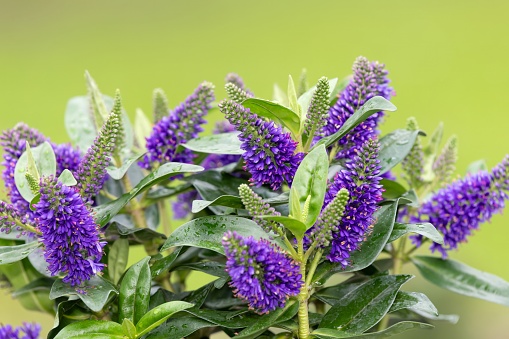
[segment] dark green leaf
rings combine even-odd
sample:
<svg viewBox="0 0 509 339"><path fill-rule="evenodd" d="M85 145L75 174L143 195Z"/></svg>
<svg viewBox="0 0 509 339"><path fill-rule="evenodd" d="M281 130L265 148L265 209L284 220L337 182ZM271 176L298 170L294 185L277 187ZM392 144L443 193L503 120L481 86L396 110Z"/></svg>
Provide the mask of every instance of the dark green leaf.
<svg viewBox="0 0 509 339"><path fill-rule="evenodd" d="M131 165L137 161L140 158L145 155L146 152L142 152L144 153L133 154L128 157L125 159L123 159L121 167L118 168L114 166L111 166L107 167L107 171L108 175L112 177L115 180L120 180L126 173Z"/></svg>
<svg viewBox="0 0 509 339"><path fill-rule="evenodd" d="M289 191L285 192L272 198L268 198L263 200L264 203L267 203L271 205L276 205L287 204L289 201Z"/></svg>
<svg viewBox="0 0 509 339"><path fill-rule="evenodd" d="M47 339L52 339L65 327L75 322L87 320L91 318L90 310L80 307L80 303L75 300L67 300L69 301L60 302L57 307L54 323L53 327L48 334Z"/></svg>
<svg viewBox="0 0 509 339"><path fill-rule="evenodd" d="M258 225L254 222L245 218L233 216L208 216L206 217L198 218L186 223L175 230L166 241L161 249L161 251L177 246L191 246L209 249L219 253L224 254L224 249L222 245L222 239L226 231L234 231L243 236L252 236L256 239L262 238L270 240L269 235Z"/></svg>
<svg viewBox="0 0 509 339"><path fill-rule="evenodd" d="M123 332L122 325L111 321L87 320L73 323L63 328L53 339L66 339L70 338L77 339L125 339Z"/></svg>
<svg viewBox="0 0 509 339"><path fill-rule="evenodd" d="M434 305L424 293L411 292L399 291L394 302L391 307L389 312L394 312L403 309L420 310L438 316L438 311Z"/></svg>
<svg viewBox="0 0 509 339"><path fill-rule="evenodd" d="M216 326L216 325L205 320L199 318L186 316L185 317L170 319L165 323L160 326L149 334L145 339L157 339L180 338L184 338L198 330L203 328Z"/></svg>
<svg viewBox="0 0 509 339"><path fill-rule="evenodd" d="M114 284L117 284L124 272L127 265L128 258L129 252L129 241L124 238L118 238L111 246L108 255L108 273L111 280Z"/></svg>
<svg viewBox="0 0 509 339"><path fill-rule="evenodd" d="M483 160L478 160L468 165L466 172L468 174L475 174L482 171L488 171L488 167L485 161L486 160L481 159Z"/></svg>
<svg viewBox="0 0 509 339"><path fill-rule="evenodd" d="M364 283L354 290L347 294L326 313L319 327L336 329L341 328L342 331L352 334L360 334L372 327L382 319L390 308L396 296L398 291L403 284L413 277L409 275L399 275L397 276L389 275L374 278Z"/></svg>
<svg viewBox="0 0 509 339"><path fill-rule="evenodd" d="M400 184L398 182L386 179L381 179L380 184L384 187L383 198L386 199L396 199L400 197L405 193L408 192L406 188Z"/></svg>
<svg viewBox="0 0 509 339"><path fill-rule="evenodd" d="M203 272L217 277L228 278L229 274L226 272L224 264L212 261L208 261L206 262L202 262L190 263L182 265L177 266L174 270L176 271L181 270L190 270Z"/></svg>
<svg viewBox="0 0 509 339"><path fill-rule="evenodd" d="M152 278L154 278L163 273L168 271L171 268L175 261L178 257L182 249L181 247L177 247L172 253L167 256L162 258L155 261L151 267L151 272Z"/></svg>
<svg viewBox="0 0 509 339"><path fill-rule="evenodd" d="M163 323L169 318L176 313L194 306L193 304L181 301L174 301L172 302L165 303L156 307L145 314L143 316L136 325L136 329L139 337L146 334L157 327Z"/></svg>
<svg viewBox="0 0 509 339"><path fill-rule="evenodd" d="M165 235L148 228L131 228L121 224L121 223L115 221L107 228L105 233L106 235L117 236L119 235L126 236L130 242L141 243L157 239L166 239Z"/></svg>
<svg viewBox="0 0 509 339"><path fill-rule="evenodd" d="M287 301L287 305L283 308L279 308L265 315L258 317L258 321L246 328L238 334L235 338L243 338L245 339L250 338L254 338L263 332L270 327L278 323L286 321L294 317L298 311L299 303L292 301Z"/></svg>
<svg viewBox="0 0 509 339"><path fill-rule="evenodd" d="M288 128L294 136L299 135L300 127L300 120L298 114L289 109L288 108L277 103L261 99L249 98L242 102L242 105L246 108L250 109L254 113L262 117L265 117Z"/></svg>
<svg viewBox="0 0 509 339"><path fill-rule="evenodd" d="M60 278L54 282L49 295L50 299L55 299L64 296L77 297L83 301L87 307L89 307L92 311L97 312L101 311L108 301L112 299L113 295L118 294L116 288L108 281L99 276L94 276L89 280L83 282L82 286L71 287L71 286L63 282ZM86 293L81 292L86 290Z"/></svg>
<svg viewBox="0 0 509 339"><path fill-rule="evenodd" d="M292 183L292 189L290 192L290 214L295 218L300 220L301 216L297 211L293 210L292 203L296 198L300 207L300 211L304 211L304 207L309 195L310 196L308 212L306 220L301 220L305 225L307 229L313 226L321 212L327 185L327 179L329 164L328 156L325 147L321 146L315 148L308 154L304 158L297 170Z"/></svg>
<svg viewBox="0 0 509 339"><path fill-rule="evenodd" d="M489 273L483 272L468 266L460 262L449 259L445 260L438 258L427 256L416 256L411 259L425 279L438 286L457 293L473 297L508 306L509 306L509 282Z"/></svg>
<svg viewBox="0 0 509 339"><path fill-rule="evenodd" d="M185 184L174 187L157 187L153 189L148 192L147 197L149 199L153 199L153 200L165 198L170 197L188 190L193 186L189 183L185 183Z"/></svg>
<svg viewBox="0 0 509 339"><path fill-rule="evenodd" d="M244 207L242 200L237 196L227 195L223 195L211 201L203 200L194 200L192 204L192 213L197 213L201 211L210 206L223 206L238 209L243 209Z"/></svg>
<svg viewBox="0 0 509 339"><path fill-rule="evenodd" d="M405 199L410 202L408 202L403 203L412 207L418 208L420 206L418 197L415 191L412 189L405 193L401 196L401 200ZM400 202L399 202L400 205L404 204Z"/></svg>
<svg viewBox="0 0 509 339"><path fill-rule="evenodd" d="M382 111L395 111L396 107L391 103L384 98L379 96L375 96L367 101L365 104L356 111L348 118L340 129L335 133L318 141L318 143L313 147L315 148L321 145L328 147L347 134L351 130L370 116L377 112Z"/></svg>
<svg viewBox="0 0 509 339"><path fill-rule="evenodd" d="M27 257L29 254L42 245L43 244L37 241L32 242L20 245L10 246L0 246L0 265L8 264L19 261Z"/></svg>
<svg viewBox="0 0 509 339"><path fill-rule="evenodd" d="M340 302L341 299L346 295L356 289L363 284L366 280L350 282L348 280L338 285L321 289L312 295L319 300L333 306Z"/></svg>
<svg viewBox="0 0 509 339"><path fill-rule="evenodd" d="M263 216L259 217L262 219L266 219L275 221L280 223L284 225L284 227L292 232L297 238L302 239L307 229L307 227L304 223L299 220L292 217L283 216L279 216L267 215Z"/></svg>
<svg viewBox="0 0 509 339"><path fill-rule="evenodd" d="M379 174L383 174L402 161L410 151L414 144L418 135L423 133L419 131L411 131L404 129L398 129L386 135L380 139L380 148L379 157L381 169Z"/></svg>
<svg viewBox="0 0 509 339"><path fill-rule="evenodd" d="M408 321L403 321L395 324L380 332L367 333L359 335L352 335L336 329L320 328L316 330L311 333L314 337L321 339L347 338L356 339L374 339L385 338L393 336L404 332L408 330L415 329L431 329L435 327L425 323L414 322Z"/></svg>
<svg viewBox="0 0 509 339"><path fill-rule="evenodd" d="M234 328L232 329L243 328L249 326L257 322L260 317L255 315L252 313L248 313L246 309L239 311L227 311L213 310L192 308L184 311L203 320L204 320L215 325L227 328Z"/></svg>
<svg viewBox="0 0 509 339"><path fill-rule="evenodd" d="M408 233L416 233L424 236L439 244L443 244L443 238L442 236L431 223L413 223L411 224L395 223L390 237L388 241L389 243L395 240Z"/></svg>
<svg viewBox="0 0 509 339"><path fill-rule="evenodd" d="M170 163L172 162L164 164L144 178L134 187L132 191L126 193L116 200L107 203L94 208L96 222L101 226L103 226L121 210L128 202L146 189L152 186L164 181L173 176L183 173L198 172L203 170L203 168L199 166L189 164L177 163Z"/></svg>
<svg viewBox="0 0 509 339"><path fill-rule="evenodd" d="M186 148L196 152L211 154L225 154L238 155L242 154L245 150L240 149L241 142L239 141L238 136L239 132L232 133L227 133L215 134L207 136L195 138L190 140L187 143L180 145Z"/></svg>
<svg viewBox="0 0 509 339"><path fill-rule="evenodd" d="M137 324L138 322L147 312L150 299L151 275L149 265L150 257L146 257L129 268L122 280L120 288L119 303L119 322L126 318Z"/></svg>

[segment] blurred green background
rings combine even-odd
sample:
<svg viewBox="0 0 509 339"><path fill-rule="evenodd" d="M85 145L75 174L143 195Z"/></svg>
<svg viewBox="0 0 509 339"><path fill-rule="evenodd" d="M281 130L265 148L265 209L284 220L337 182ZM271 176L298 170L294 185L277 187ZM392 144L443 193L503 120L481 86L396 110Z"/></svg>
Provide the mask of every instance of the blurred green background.
<svg viewBox="0 0 509 339"><path fill-rule="evenodd" d="M19 121L24 121L58 142L67 141L63 123L63 114L67 100L72 96L86 94L83 72L89 70L103 92L112 95L117 87L121 90L125 108L132 117L137 107L150 114L152 89L161 86L168 95L171 106L175 106L203 80L215 82L219 99L224 98L223 77L233 71L242 75L248 86L260 97L271 98L273 82L286 86L288 73L297 77L303 67L307 67L310 83L322 76L341 77L349 74L353 60L359 55L386 63L397 95L393 100L399 110L390 116L383 128L384 132L403 127L408 116L417 116L422 129L429 132L442 120L445 125L445 137L456 133L459 138L459 176L470 162L483 158L492 168L509 150L507 93L509 89L509 26L507 22L508 1L425 1L188 1L12 1L0 0L0 130L9 128ZM506 338L509 331L509 308L451 294L430 285L418 276L404 288L425 291L443 314L456 313L461 317L457 326L438 322L436 330L403 334L397 338ZM451 256L479 269L493 273L509 281L509 218L507 214L495 218ZM18 324L24 321L40 321L46 333L52 326L52 319L44 314L26 312L4 291L0 291L0 322Z"/></svg>

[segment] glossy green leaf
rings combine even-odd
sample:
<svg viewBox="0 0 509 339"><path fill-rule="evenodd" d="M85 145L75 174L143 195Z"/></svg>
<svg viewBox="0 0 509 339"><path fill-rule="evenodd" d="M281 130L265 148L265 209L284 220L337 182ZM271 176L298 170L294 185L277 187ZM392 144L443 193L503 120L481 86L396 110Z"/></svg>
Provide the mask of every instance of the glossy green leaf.
<svg viewBox="0 0 509 339"><path fill-rule="evenodd" d="M210 135L189 140L187 143L180 145L193 151L198 152L210 154L223 154L240 155L245 151L240 148L241 143L238 137L239 132L235 132L231 133L223 133Z"/></svg>
<svg viewBox="0 0 509 339"><path fill-rule="evenodd" d="M425 279L438 286L457 293L477 298L504 305L509 307L509 282L506 281L499 277L470 267L460 262L449 259L445 260L439 258L428 256L415 256L411 259Z"/></svg>
<svg viewBox="0 0 509 339"><path fill-rule="evenodd" d="M170 319L165 323L160 326L147 335L146 339L157 339L180 338L184 338L193 333L203 328L216 326L216 325L205 320L199 318L187 316L185 317Z"/></svg>
<svg viewBox="0 0 509 339"><path fill-rule="evenodd" d="M419 131L411 131L404 129L398 129L384 136L380 140L380 148L379 157L381 169L380 170L380 174L385 173L398 164L407 156L414 144L418 135L423 133Z"/></svg>
<svg viewBox="0 0 509 339"><path fill-rule="evenodd" d="M278 323L286 321L293 318L297 314L298 310L298 302L292 301L288 301L284 308L279 308L265 315L258 317L258 321L241 331L235 338L254 338L263 332L270 327Z"/></svg>
<svg viewBox="0 0 509 339"><path fill-rule="evenodd" d="M229 278L229 274L225 269L225 265L214 261L207 261L203 262L190 263L186 264L175 267L174 271L184 270L187 271L191 270L192 271L199 271L214 276L224 278Z"/></svg>
<svg viewBox="0 0 509 339"><path fill-rule="evenodd" d="M36 165L39 177L55 175L56 171L56 160L55 155L50 143L46 141L38 146L30 149L32 155ZM24 199L29 202L33 199L35 195L31 190L25 176L29 162L26 150L20 157L16 164L14 175L16 186Z"/></svg>
<svg viewBox="0 0 509 339"><path fill-rule="evenodd" d="M172 301L158 306L151 310L142 317L136 325L136 329L139 337L146 334L160 325L173 315L183 310L190 308L194 306L193 304L181 301Z"/></svg>
<svg viewBox="0 0 509 339"><path fill-rule="evenodd" d="M213 310L192 308L184 311L187 313L218 326L235 329L242 328L252 325L257 322L260 317L251 313L246 312L246 310L236 311L229 311Z"/></svg>
<svg viewBox="0 0 509 339"><path fill-rule="evenodd" d="M106 169L109 176L115 180L120 180L127 172L131 165L132 165L139 159L145 155L145 151L141 153L133 154L129 156L125 159L123 159L121 167L109 166Z"/></svg>
<svg viewBox="0 0 509 339"><path fill-rule="evenodd" d="M130 339L135 339L137 338L137 334L135 325L129 319L125 318L124 319L122 323L123 332L126 337Z"/></svg>
<svg viewBox="0 0 509 339"><path fill-rule="evenodd" d="M152 124L140 108L136 109L134 124L134 137L137 143L141 149L144 149L146 145L146 138L149 137L152 131Z"/></svg>
<svg viewBox="0 0 509 339"><path fill-rule="evenodd" d="M267 100L251 98L248 98L241 103L246 108L250 109L254 113L262 117L265 117L288 128L294 136L299 135L300 125L300 120L298 114L284 106Z"/></svg>
<svg viewBox="0 0 509 339"><path fill-rule="evenodd" d="M297 170L292 183L292 189L290 192L290 215L297 219L300 219L300 214L292 208L294 200L298 200L300 207L300 211L304 211L304 204L310 195L309 206L306 219L301 221L305 224L307 229L313 226L321 212L327 186L327 179L329 164L327 152L324 146L320 146L315 148L308 154L304 158Z"/></svg>
<svg viewBox="0 0 509 339"><path fill-rule="evenodd" d="M396 181L385 179L381 179L380 183L383 187L385 191L382 193L384 199L396 199L402 196L403 194L407 192L406 188Z"/></svg>
<svg viewBox="0 0 509 339"><path fill-rule="evenodd" d="M421 293L413 292L399 291L394 302L391 307L389 312L393 312L397 311L401 309L420 310L438 316L438 311L434 304L430 300L425 294Z"/></svg>
<svg viewBox="0 0 509 339"><path fill-rule="evenodd" d="M321 145L328 147L347 134L351 130L370 116L380 111L395 111L396 107L390 102L384 98L379 96L375 96L369 100L349 117L340 129L334 134L324 138L320 139L314 147L315 148Z"/></svg>
<svg viewBox="0 0 509 339"><path fill-rule="evenodd" d="M189 190L192 186L189 182L184 184L173 187L157 187L153 189L150 190L147 195L147 198L151 200L156 200L165 198L173 196L184 192Z"/></svg>
<svg viewBox="0 0 509 339"><path fill-rule="evenodd" d="M163 251L172 247L181 246L191 246L209 249L224 255L224 249L222 245L222 239L226 231L234 231L243 236L253 236L256 240L261 238L270 240L269 235L261 227L251 220L245 218L233 216L205 216L207 217L198 218L186 223L175 230L166 241L160 251Z"/></svg>
<svg viewBox="0 0 509 339"><path fill-rule="evenodd" d="M119 304L119 322L126 318L137 324L138 322L147 312L150 298L151 276L149 265L150 257L146 257L130 267L124 276L120 285Z"/></svg>
<svg viewBox="0 0 509 339"><path fill-rule="evenodd" d="M100 312L103 308L118 292L115 287L110 282L99 276L93 276L90 280L82 282L82 286L71 287L69 284L64 283L61 279L55 281L51 289L49 297L53 300L64 296L68 296L74 298L78 297L80 299L94 312ZM86 293L82 293L81 291L86 291Z"/></svg>
<svg viewBox="0 0 509 339"><path fill-rule="evenodd" d="M280 223L284 225L284 227L292 232L297 238L302 239L308 227L301 221L292 217L283 216L279 216L267 215L266 216L262 216L259 218L265 219L272 220Z"/></svg>
<svg viewBox="0 0 509 339"><path fill-rule="evenodd" d="M108 203L98 206L94 208L95 215L94 216L95 220L100 226L104 226L108 222L132 199L145 190L152 186L164 181L173 176L184 173L198 172L204 170L201 166L179 163L174 163L170 162L164 164L144 178L134 187L132 191L126 193L117 199Z"/></svg>
<svg viewBox="0 0 509 339"><path fill-rule="evenodd" d="M62 182L64 185L69 186L74 186L78 183L77 182L72 173L72 172L67 169L64 169L58 178L58 181Z"/></svg>
<svg viewBox="0 0 509 339"><path fill-rule="evenodd" d="M339 330L332 329L326 328L320 328L312 332L311 334L314 338L325 339L343 338L360 339L372 339L387 338L407 331L413 329L431 329L435 327L429 324L417 322L409 321L403 321L395 324L382 331L357 335L351 335Z"/></svg>
<svg viewBox="0 0 509 339"><path fill-rule="evenodd" d="M192 204L192 213L197 213L205 209L210 206L223 206L232 208L237 209L243 209L244 207L242 200L237 196L227 195L223 195L211 201L203 200L194 200Z"/></svg>
<svg viewBox="0 0 509 339"><path fill-rule="evenodd" d="M471 164L468 165L466 172L468 174L474 174L483 171L488 171L488 167L485 161L486 160L481 159L471 163Z"/></svg>
<svg viewBox="0 0 509 339"><path fill-rule="evenodd" d="M73 323L86 320L90 320L91 317L90 310L85 307L83 309L80 305L80 303L75 300L67 300L59 303L57 307L54 322L53 328L49 331L47 339L52 339L65 327Z"/></svg>
<svg viewBox="0 0 509 339"><path fill-rule="evenodd" d="M282 193L281 194L274 197L270 198L263 199L263 202L272 205L278 205L285 204L289 203L289 191Z"/></svg>
<svg viewBox="0 0 509 339"><path fill-rule="evenodd" d="M8 264L16 262L21 260L27 257L34 250L43 244L37 241L32 242L20 245L8 246L0 246L0 265Z"/></svg>
<svg viewBox="0 0 509 339"><path fill-rule="evenodd" d="M113 236L115 237L119 235L124 236L131 242L142 243L158 239L166 239L165 235L148 228L140 228L128 227L117 222L112 222L106 230L105 234L108 236Z"/></svg>
<svg viewBox="0 0 509 339"><path fill-rule="evenodd" d="M108 273L111 281L115 284L117 284L124 272L127 265L128 258L129 252L129 241L124 238L118 238L111 246L108 255Z"/></svg>
<svg viewBox="0 0 509 339"><path fill-rule="evenodd" d="M408 233L416 233L428 238L436 243L443 244L443 238L442 236L431 223L410 223L412 224L395 223L390 237L388 241L389 243L395 240Z"/></svg>
<svg viewBox="0 0 509 339"><path fill-rule="evenodd" d="M70 338L77 339L125 339L123 331L122 325L111 321L87 320L76 322L63 328L53 339L66 339Z"/></svg>
<svg viewBox="0 0 509 339"><path fill-rule="evenodd" d="M165 257L159 259L154 262L150 268L151 270L151 274L152 278L154 278L161 274L170 270L173 265L178 257L182 249L181 247L175 249L172 253Z"/></svg>
<svg viewBox="0 0 509 339"><path fill-rule="evenodd" d="M381 320L389 310L401 286L413 277L409 275L386 275L373 278L364 283L354 290L347 294L325 314L322 321L318 327L325 328L340 329L345 332L353 334L359 334L369 329Z"/></svg>

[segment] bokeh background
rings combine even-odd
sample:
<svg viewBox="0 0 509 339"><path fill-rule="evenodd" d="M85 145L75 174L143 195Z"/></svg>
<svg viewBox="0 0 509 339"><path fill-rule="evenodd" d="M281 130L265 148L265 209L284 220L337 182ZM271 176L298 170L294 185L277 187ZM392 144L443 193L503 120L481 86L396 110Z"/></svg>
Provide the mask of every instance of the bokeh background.
<svg viewBox="0 0 509 339"><path fill-rule="evenodd" d="M419 1L265 1L98 1L0 1L0 130L9 128L19 121L24 121L58 142L68 141L63 124L63 113L69 97L86 94L83 72L89 69L103 93L112 95L117 87L121 90L124 106L132 118L137 107L151 113L151 94L155 87L162 87L168 95L171 106L175 106L203 80L215 82L219 99L224 97L223 82L225 74L233 71L242 75L248 86L260 97L271 98L273 82L286 86L288 73L297 78L303 67L307 68L310 82L316 81L320 76L341 77L350 74L352 62L358 54L385 63L397 95L393 100L399 111L391 114L383 128L384 132L404 127L406 117L416 116L423 130L431 132L441 120L445 125L445 138L455 133L459 138L458 175L463 175L467 165L474 160L485 159L491 168L509 152L508 114L509 70L509 27L507 20L509 5L508 1ZM404 289L425 291L443 314L460 314L459 324L436 323L436 330L402 334L397 338L507 338L509 331L509 308L452 294L431 286L418 276ZM491 272L509 281L509 217L508 213L497 216L451 256L481 270ZM43 324L45 334L52 326L52 319L44 314L26 312L4 291L0 291L0 322L18 324L24 321L37 321ZM410 266L407 272L416 273Z"/></svg>

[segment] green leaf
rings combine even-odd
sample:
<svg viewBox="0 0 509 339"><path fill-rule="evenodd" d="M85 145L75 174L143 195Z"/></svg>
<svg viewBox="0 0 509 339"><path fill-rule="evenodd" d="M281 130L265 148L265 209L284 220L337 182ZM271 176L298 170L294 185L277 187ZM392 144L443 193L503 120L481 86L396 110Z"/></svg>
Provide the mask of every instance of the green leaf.
<svg viewBox="0 0 509 339"><path fill-rule="evenodd" d="M266 117L273 121L286 127L295 136L299 136L300 124L300 120L299 115L295 112L280 104L265 100L261 99L249 98L242 102L242 105L246 108L250 109L254 113L262 117Z"/></svg>
<svg viewBox="0 0 509 339"><path fill-rule="evenodd" d="M118 222L112 222L106 230L105 235L110 236L117 237L118 235L125 236L131 242L142 244L146 242L151 241L155 239L166 239L165 235L148 228L139 228L129 227L122 224Z"/></svg>
<svg viewBox="0 0 509 339"><path fill-rule="evenodd" d="M308 229L313 226L321 212L327 185L327 177L329 165L328 157L325 146L315 148L308 154L304 158L297 170L292 183L292 189L290 192L290 215L298 219L302 216L292 209L294 199L295 201L297 198L300 206L300 211L304 211L304 207L307 197L311 196L306 220L302 220ZM299 193L296 195L292 192Z"/></svg>
<svg viewBox="0 0 509 339"><path fill-rule="evenodd" d="M274 84L273 89L273 100L280 104L284 106L288 106L289 105L288 101L288 97L286 93L282 90L280 86L276 84Z"/></svg>
<svg viewBox="0 0 509 339"><path fill-rule="evenodd" d="M50 143L47 141L38 146L30 149L32 155L36 165L38 174L41 176L48 176L55 175L56 171L56 160L55 155ZM33 199L35 195L31 190L27 181L25 174L29 165L29 158L26 150L20 157L16 164L14 176L16 186L24 199L29 202Z"/></svg>
<svg viewBox="0 0 509 339"><path fill-rule="evenodd" d="M111 321L87 320L76 322L63 328L53 339L66 339L70 338L77 339L125 339L123 331L122 325Z"/></svg>
<svg viewBox="0 0 509 339"><path fill-rule="evenodd" d="M384 189L383 196L384 199L396 199L400 197L405 193L408 192L406 188L400 184L398 182L386 179L382 179L380 182Z"/></svg>
<svg viewBox="0 0 509 339"><path fill-rule="evenodd" d="M438 316L438 311L434 304L432 303L426 295L422 293L412 292L399 291L394 302L391 307L389 312L393 312L397 311L401 309L420 310Z"/></svg>
<svg viewBox="0 0 509 339"><path fill-rule="evenodd" d="M90 280L82 282L82 286L73 287L59 279L55 281L51 289L49 297L53 300L64 296L68 296L75 299L77 297L83 301L87 307L91 309L94 312L100 312L103 308L118 292L114 286L110 282L99 276L93 276ZM87 291L83 294L82 290Z"/></svg>
<svg viewBox="0 0 509 339"><path fill-rule="evenodd" d="M108 175L114 179L115 180L120 180L126 173L132 164L145 155L146 151L141 153L133 154L123 160L121 167L117 168L116 166L109 166L106 168Z"/></svg>
<svg viewBox="0 0 509 339"><path fill-rule="evenodd" d="M303 222L293 217L281 216L265 215L267 216L260 216L261 219L266 219L275 221L281 223L285 226L285 228L289 230L294 234L296 238L302 239L305 233L308 228Z"/></svg>
<svg viewBox="0 0 509 339"><path fill-rule="evenodd" d="M328 147L347 134L351 130L370 116L380 111L395 111L396 107L390 102L384 98L379 96L375 96L369 100L349 117L340 129L334 134L324 138L320 139L314 147L315 148L321 145Z"/></svg>
<svg viewBox="0 0 509 339"><path fill-rule="evenodd" d="M347 76L337 83L334 87L330 86L330 88L332 88L330 95L330 99L329 106L331 107L336 103L339 98L339 94L348 86L352 77L351 76Z"/></svg>
<svg viewBox="0 0 509 339"><path fill-rule="evenodd" d="M151 276L149 265L150 257L146 257L129 268L122 280L120 288L119 301L119 322L126 318L137 324L138 322L147 312L150 298Z"/></svg>
<svg viewBox="0 0 509 339"><path fill-rule="evenodd" d="M307 114L311 101L313 95L316 90L316 85L315 85L304 93L298 98L298 102L301 108L302 112L306 112ZM329 87L331 89L335 89L338 83L338 78L328 79ZM333 98L331 95L329 100L332 100Z"/></svg>
<svg viewBox="0 0 509 339"><path fill-rule="evenodd" d="M185 317L170 319L165 323L160 326L149 334L145 339L157 339L180 338L184 338L198 330L203 328L216 326L216 325L205 320L199 318L186 316Z"/></svg>
<svg viewBox="0 0 509 339"><path fill-rule="evenodd" d="M468 165L466 172L468 174L475 174L482 171L488 171L488 167L484 159L482 159L471 163L471 164Z"/></svg>
<svg viewBox="0 0 509 339"><path fill-rule="evenodd" d="M297 101L297 95L296 91L295 84L291 75L289 75L288 86L287 92L289 108L300 116L300 120L302 120L302 117L300 113L300 107Z"/></svg>
<svg viewBox="0 0 509 339"><path fill-rule="evenodd" d="M443 244L443 238L442 236L431 223L410 223L412 224L395 223L390 237L388 241L389 243L395 240L408 233L416 233L426 237L438 244Z"/></svg>
<svg viewBox="0 0 509 339"><path fill-rule="evenodd" d="M364 283L354 290L347 294L325 314L319 328L327 328L340 329L345 332L352 334L359 334L369 329L381 320L390 308L401 286L413 277L409 275L387 275L373 278Z"/></svg>
<svg viewBox="0 0 509 339"><path fill-rule="evenodd" d="M380 139L380 148L379 157L381 169L380 170L380 174L385 173L404 159L410 151L415 142L418 135L423 133L420 131L411 131L404 129L398 129L386 135Z"/></svg>
<svg viewBox="0 0 509 339"><path fill-rule="evenodd" d="M138 337L144 335L157 327L163 323L174 314L186 309L190 308L194 306L193 304L181 301L173 301L158 306L151 310L142 317L136 325L136 329L138 333Z"/></svg>
<svg viewBox="0 0 509 339"><path fill-rule="evenodd" d="M244 151L240 148L241 143L238 137L239 132L235 132L231 133L223 133L200 137L190 140L186 143L180 145L193 151L198 152L210 154L225 154L238 155L243 154Z"/></svg>
<svg viewBox="0 0 509 339"><path fill-rule="evenodd" d="M151 275L153 279L164 272L167 272L172 267L179 255L182 249L182 247L180 247L175 249L172 253L165 257L158 259L154 262L150 268L151 270Z"/></svg>
<svg viewBox="0 0 509 339"><path fill-rule="evenodd" d="M243 209L244 207L242 200L237 196L227 195L223 195L211 201L203 200L194 200L192 204L192 213L197 213L205 209L209 206L224 206L237 209Z"/></svg>
<svg viewBox="0 0 509 339"><path fill-rule="evenodd" d="M226 272L224 264L213 261L207 261L205 262L200 262L184 264L179 266L175 267L174 271L184 270L188 271L190 270L194 271L198 271L206 273L210 275L222 278L229 278L229 274Z"/></svg>
<svg viewBox="0 0 509 339"><path fill-rule="evenodd" d="M285 204L289 203L289 191L288 191L274 197L270 198L263 199L263 202L272 205L278 205Z"/></svg>
<svg viewBox="0 0 509 339"><path fill-rule="evenodd" d="M64 116L65 126L67 133L73 144L79 148L81 152L85 152L93 143L94 140L97 136L97 130L90 114L90 103L87 96L78 96L70 99L67 104Z"/></svg>
<svg viewBox="0 0 509 339"><path fill-rule="evenodd" d="M144 178L134 187L132 191L126 193L116 200L107 203L94 208L95 216L95 221L101 226L103 226L113 218L128 202L146 189L166 180L171 177L183 173L187 173L198 172L203 170L202 166L190 165L192 164L174 163L170 162L164 164Z"/></svg>
<svg viewBox="0 0 509 339"><path fill-rule="evenodd" d="M38 184L40 180L40 175L33 155L31 151L31 147L27 141L25 141L25 145L26 149L27 159L26 174L30 175ZM36 193L32 191L33 194L37 194Z"/></svg>
<svg viewBox="0 0 509 339"><path fill-rule="evenodd" d="M136 328L134 324L129 319L125 318L122 323L123 332L125 336L126 336L130 339L136 339L137 337Z"/></svg>
<svg viewBox="0 0 509 339"><path fill-rule="evenodd" d="M150 136L153 127L152 124L142 110L138 108L135 114L134 133L134 137L136 141L140 148L144 149L146 145L146 138Z"/></svg>
<svg viewBox="0 0 509 339"><path fill-rule="evenodd" d="M43 244L37 241L32 242L20 245L8 246L0 246L0 265L8 264L16 262L26 258L29 254L42 245Z"/></svg>
<svg viewBox="0 0 509 339"><path fill-rule="evenodd" d="M417 267L425 279L438 286L457 293L477 298L504 305L509 307L509 282L506 281L499 277L470 267L460 262L449 259L445 260L429 256L414 256L412 261Z"/></svg>
<svg viewBox="0 0 509 339"><path fill-rule="evenodd" d="M395 324L380 332L367 333L359 335L351 335L339 330L324 328L320 328L316 330L311 333L312 336L321 339L346 338L357 339L374 339L385 338L393 336L407 331L413 329L431 329L435 327L429 324L417 322L409 321L403 321Z"/></svg>
<svg viewBox="0 0 509 339"><path fill-rule="evenodd" d="M234 216L207 216L189 221L175 230L166 241L160 250L161 252L172 247L179 246L191 246L209 249L224 255L224 249L222 245L222 239L226 231L234 231L243 237L252 236L256 239L262 238L270 240L270 236L261 227L251 220L245 218Z"/></svg>
<svg viewBox="0 0 509 339"><path fill-rule="evenodd" d="M17 298L26 294L29 293L36 291L47 291L49 295L49 293L54 282L54 279L53 279L46 277L41 277L34 280L32 281L26 285L21 288L15 290L11 295L13 298Z"/></svg>
<svg viewBox="0 0 509 339"><path fill-rule="evenodd" d="M124 238L118 238L111 246L108 255L108 273L111 280L114 284L117 284L124 272L127 265L128 258L129 252L129 241Z"/></svg>
<svg viewBox="0 0 509 339"><path fill-rule="evenodd" d="M96 83L87 70L85 72L85 77L90 96L91 106L94 114L94 118L96 129L100 130L102 126L107 119L109 114L109 110L107 109L104 101L103 96L100 92L98 87Z"/></svg>
<svg viewBox="0 0 509 339"><path fill-rule="evenodd" d="M254 338L263 332L270 327L278 323L286 321L293 318L297 314L298 310L299 303L292 300L288 300L284 308L279 308L265 315L258 317L258 321L241 331L235 338Z"/></svg>
<svg viewBox="0 0 509 339"><path fill-rule="evenodd" d="M58 178L58 181L62 182L64 185L69 186L74 186L78 183L77 182L73 175L71 171L67 169L64 169Z"/></svg>

